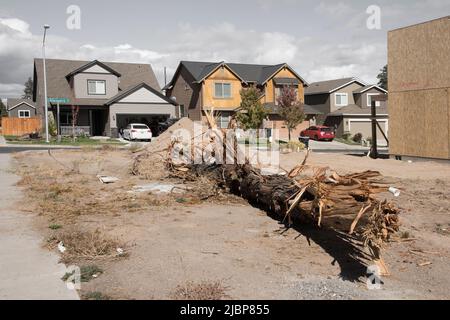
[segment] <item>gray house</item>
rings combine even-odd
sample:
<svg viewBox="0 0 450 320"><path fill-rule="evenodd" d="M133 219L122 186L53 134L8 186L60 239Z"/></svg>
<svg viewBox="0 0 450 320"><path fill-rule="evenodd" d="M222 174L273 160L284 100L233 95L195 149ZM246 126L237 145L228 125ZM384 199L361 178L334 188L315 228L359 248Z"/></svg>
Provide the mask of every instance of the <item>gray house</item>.
<svg viewBox="0 0 450 320"><path fill-rule="evenodd" d="M146 123L155 133L159 122L165 121L166 119L178 117L178 109L176 103L162 94L161 89L150 65L146 64L102 62L96 60L92 61L82 61L46 59L48 98L62 98L67 99L67 103L60 105L60 116L61 132L69 131L73 120L73 110L79 110L76 125L78 130L92 136L105 136L118 137L120 129L124 128L130 123ZM43 63L42 59L34 59L34 80L33 97L38 115L43 116L44 112L44 90ZM56 104L49 104L49 110L56 118Z"/></svg>
<svg viewBox="0 0 450 320"><path fill-rule="evenodd" d="M361 133L365 139L371 137L371 97L375 95L387 94L387 91L376 85L369 85L359 79L353 78L340 79L311 83L309 87L305 88L305 103L312 106L323 113L317 117L317 124L335 127L337 137L341 137L345 134L356 135L354 134ZM379 123L385 135L388 136L388 113L387 102L376 102L377 118ZM381 144L386 144L386 141L378 128L377 138Z"/></svg>
<svg viewBox="0 0 450 320"><path fill-rule="evenodd" d="M33 101L29 99L8 99L7 102L7 109L8 115L9 117L28 118L35 117L36 115L36 109L35 105Z"/></svg>

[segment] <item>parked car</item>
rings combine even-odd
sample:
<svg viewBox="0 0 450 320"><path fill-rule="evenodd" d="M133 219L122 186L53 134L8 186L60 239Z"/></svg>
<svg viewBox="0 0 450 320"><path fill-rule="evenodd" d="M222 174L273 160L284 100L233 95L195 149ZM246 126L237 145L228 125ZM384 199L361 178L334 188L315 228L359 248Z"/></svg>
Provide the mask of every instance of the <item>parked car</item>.
<svg viewBox="0 0 450 320"><path fill-rule="evenodd" d="M335 138L335 133L333 128L324 126L313 126L303 131L299 134L303 137L308 137L315 140L320 141L320 140L331 141Z"/></svg>
<svg viewBox="0 0 450 320"><path fill-rule="evenodd" d="M123 131L123 138L130 141L137 140L144 140L151 141L152 139L152 132L148 126L144 124L129 124Z"/></svg>

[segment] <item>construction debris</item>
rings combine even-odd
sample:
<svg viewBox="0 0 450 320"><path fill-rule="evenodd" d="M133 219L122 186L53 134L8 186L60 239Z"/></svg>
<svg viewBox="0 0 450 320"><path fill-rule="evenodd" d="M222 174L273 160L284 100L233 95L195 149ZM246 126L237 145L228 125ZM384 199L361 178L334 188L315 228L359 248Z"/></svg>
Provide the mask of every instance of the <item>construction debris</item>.
<svg viewBox="0 0 450 320"><path fill-rule="evenodd" d="M150 184L134 186L132 191L129 192L153 192L157 194L166 193L183 193L186 191L186 187L185 187L181 185L168 184L156 183L150 183Z"/></svg>

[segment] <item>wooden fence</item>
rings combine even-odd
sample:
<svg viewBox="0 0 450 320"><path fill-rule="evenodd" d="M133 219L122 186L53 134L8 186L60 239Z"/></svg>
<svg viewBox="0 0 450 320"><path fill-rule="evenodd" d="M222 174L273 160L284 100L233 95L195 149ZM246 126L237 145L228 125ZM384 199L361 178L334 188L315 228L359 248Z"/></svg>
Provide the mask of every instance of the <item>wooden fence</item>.
<svg viewBox="0 0 450 320"><path fill-rule="evenodd" d="M42 126L42 122L40 117L27 118L5 117L2 120L2 135L20 136L31 133L36 132L40 132Z"/></svg>

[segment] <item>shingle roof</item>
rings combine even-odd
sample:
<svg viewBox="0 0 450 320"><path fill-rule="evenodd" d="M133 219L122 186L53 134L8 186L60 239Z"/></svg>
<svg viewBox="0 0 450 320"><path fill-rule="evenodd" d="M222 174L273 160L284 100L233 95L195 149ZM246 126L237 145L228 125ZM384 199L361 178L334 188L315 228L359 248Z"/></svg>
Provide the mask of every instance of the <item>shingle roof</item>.
<svg viewBox="0 0 450 320"><path fill-rule="evenodd" d="M355 78L343 78L341 79L337 79L317 82L311 83L305 90L305 95L317 94L330 93L339 88L348 84L355 82L357 82L365 86L366 84L360 80L359 80Z"/></svg>
<svg viewBox="0 0 450 320"><path fill-rule="evenodd" d="M72 72L90 63L89 61L64 60L54 59L46 59L47 79L47 88L49 97L62 97L69 98L71 104L90 105L102 105L110 99L76 99L71 88L68 79L65 77ZM101 62L121 75L119 87L119 92L123 92L141 83L145 83L161 93L161 90L152 68L149 64L122 63L112 62ZM36 74L39 82L43 83L43 63L42 59L34 59Z"/></svg>
<svg viewBox="0 0 450 320"><path fill-rule="evenodd" d="M366 107L362 108L360 106L353 104L347 106L339 108L339 109L335 111L328 114L327 116L333 116L352 115L370 115L371 113L371 109L370 107ZM387 105L381 105L380 107L376 107L377 113L379 115L383 115L388 114L388 110Z"/></svg>
<svg viewBox="0 0 450 320"><path fill-rule="evenodd" d="M265 83L271 76L286 64L270 65L244 64L233 63L213 62L181 61L179 66L184 66L188 72L192 75L195 81L201 81L218 67L223 64L229 68L239 77L246 82L261 84ZM306 85L308 84L304 79L297 75L304 83ZM169 88L173 80L172 80L165 88Z"/></svg>
<svg viewBox="0 0 450 320"><path fill-rule="evenodd" d="M324 113L320 111L309 105L303 104L303 111L305 115L320 115ZM263 105L268 113L269 112L271 114L279 114L280 112L280 106L276 105L273 103L267 103Z"/></svg>
<svg viewBox="0 0 450 320"><path fill-rule="evenodd" d="M24 103L28 104L35 108L35 104L32 100L28 99L19 98L17 99L12 99L8 98L7 101L7 109L8 111L21 104Z"/></svg>

